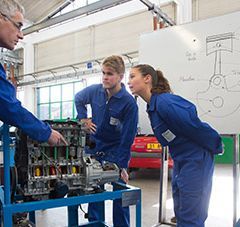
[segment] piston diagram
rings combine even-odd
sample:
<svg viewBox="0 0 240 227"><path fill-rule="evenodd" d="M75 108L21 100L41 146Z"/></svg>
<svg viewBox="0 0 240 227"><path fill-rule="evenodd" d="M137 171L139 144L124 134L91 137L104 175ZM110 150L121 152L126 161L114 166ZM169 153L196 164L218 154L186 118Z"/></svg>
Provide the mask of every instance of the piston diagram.
<svg viewBox="0 0 240 227"><path fill-rule="evenodd" d="M240 101L236 101L232 100L232 96L240 95L240 62L237 63L237 70L231 69L231 73L227 73L224 70L224 64L226 60L224 57L225 55L234 53L234 42L237 38L236 34L232 32L216 35L206 37L206 56L214 55L214 70L213 75L209 78L208 85L207 89L197 92L197 101L200 108L204 113L213 117L218 117L220 118L228 116L234 113L240 109Z"/></svg>

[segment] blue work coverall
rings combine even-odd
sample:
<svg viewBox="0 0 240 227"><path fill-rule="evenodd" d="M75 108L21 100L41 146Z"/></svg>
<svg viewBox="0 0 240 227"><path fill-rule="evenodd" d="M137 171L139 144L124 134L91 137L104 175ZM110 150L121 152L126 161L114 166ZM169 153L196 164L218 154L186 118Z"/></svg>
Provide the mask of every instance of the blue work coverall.
<svg viewBox="0 0 240 227"><path fill-rule="evenodd" d="M101 152L101 157L97 158L101 161L107 161L116 163L119 168L127 168L130 157L130 149L137 131L138 114L138 110L136 102L132 96L126 91L125 86L121 84L122 87L120 91L114 95L108 100L106 91L101 84L98 84L87 87L75 95L75 103L78 115L77 118L82 119L87 118L87 110L86 105L90 103L92 111L92 122L97 125L96 133L92 134L91 138L96 144L95 148L86 152L94 154ZM113 221L114 227L126 227L130 226L129 207L122 207L120 199L113 201ZM91 203L88 210L89 220L99 220L99 214L101 210L97 203ZM115 186L113 185L113 190L117 190Z"/></svg>
<svg viewBox="0 0 240 227"><path fill-rule="evenodd" d="M150 118L152 129L159 142L164 146L169 146L170 154L174 161L174 165L172 182L172 186L174 205L174 210L177 220L177 227L203 227L208 214L208 208L212 185L212 180L214 165L214 154L222 153L222 141L220 135L212 128L208 124L203 122L198 118L196 108L193 104L179 96L168 93L164 93L162 94L153 94L151 98L150 103L147 107L147 111Z"/></svg>
<svg viewBox="0 0 240 227"><path fill-rule="evenodd" d="M38 119L30 112L22 106L20 101L16 97L16 92L15 88L6 78L6 74L4 68L0 63L0 120L5 123L19 128L26 134L31 137L31 138L40 142L47 142L51 134L51 129L49 125L43 122Z"/></svg>

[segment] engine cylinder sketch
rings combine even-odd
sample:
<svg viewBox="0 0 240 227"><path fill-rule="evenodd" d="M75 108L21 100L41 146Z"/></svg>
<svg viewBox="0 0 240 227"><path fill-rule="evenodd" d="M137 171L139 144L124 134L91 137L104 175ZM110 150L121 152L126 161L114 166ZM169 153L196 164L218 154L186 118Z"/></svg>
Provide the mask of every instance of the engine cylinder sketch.
<svg viewBox="0 0 240 227"><path fill-rule="evenodd" d="M227 33L211 36L206 37L206 52L207 56L215 53L214 62L214 72L209 81L208 86L205 90L197 92L197 101L199 108L201 108L204 113L210 116L215 117L225 117L232 114L238 110L240 106L240 102L238 103L231 101L232 93L235 92L235 93L240 92L240 85L239 87L240 77L235 83L235 85L230 85L228 81L231 80L231 75L225 75L223 72L223 54L230 54L234 51L233 47L233 42L235 38L235 34L231 32Z"/></svg>

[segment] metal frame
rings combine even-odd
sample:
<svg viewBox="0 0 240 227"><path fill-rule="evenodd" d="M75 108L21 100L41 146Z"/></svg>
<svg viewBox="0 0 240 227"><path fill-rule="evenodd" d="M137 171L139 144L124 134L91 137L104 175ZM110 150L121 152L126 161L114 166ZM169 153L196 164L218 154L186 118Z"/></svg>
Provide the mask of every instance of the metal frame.
<svg viewBox="0 0 240 227"><path fill-rule="evenodd" d="M28 35L29 34L43 29L66 21L83 15L87 15L98 12L98 11L102 10L121 4L131 1L132 0L104 0L93 3L72 11L56 17L52 17L55 15L63 9L74 1L75 0L70 0L70 2L67 2L62 6L54 12L40 22L28 27L24 29L23 30L24 35ZM176 24L175 23L170 17L169 17L158 7L150 1L146 0L140 0L143 4L147 6L149 11L151 11L167 24L171 26Z"/></svg>
<svg viewBox="0 0 240 227"><path fill-rule="evenodd" d="M121 199L126 206L131 205L136 205L136 227L141 227L141 190L138 188L132 186L119 184L120 190L118 191L109 191L101 193L94 194L57 199L41 201L31 202L25 202L16 204L12 204L10 197L11 192L10 185L10 151L9 147L10 143L9 130L9 126L5 124L3 126L3 143L4 165L4 191L2 185L0 188L0 194L1 208L3 216L3 220L1 220L4 226L11 227L13 223L12 222L12 215L19 212L29 212L34 220L34 216L32 214L33 211L38 210L54 208L66 206L72 206L82 204L82 203L99 202L107 200ZM99 223L105 226L104 221L106 220L101 220L103 221L93 223ZM90 222L86 225L91 225L92 223Z"/></svg>
<svg viewBox="0 0 240 227"><path fill-rule="evenodd" d="M83 15L88 15L104 9L109 8L129 1L131 0L103 0L88 5L64 14L44 21L33 25L24 29L23 30L23 34L26 35L54 25Z"/></svg>
<svg viewBox="0 0 240 227"><path fill-rule="evenodd" d="M101 72L100 63L102 62L103 58L98 58L100 59L92 59L85 61L79 62L74 64L59 66L61 67L56 67L31 73L20 75L15 78L18 80L18 86L23 87L23 86L32 85L38 85L42 83L50 82L54 82L66 79L81 79L85 76L93 74L100 73ZM138 63L138 51L134 51L134 52L125 53L120 55L127 57L127 61L125 62L125 66L126 68L130 68L134 65ZM93 67L92 69L86 69L86 66L88 62L96 63ZM55 72L55 77L53 77L51 72ZM128 61L131 56L131 62ZM73 70L71 71L73 72L69 72L69 69ZM28 79L24 78L28 77Z"/></svg>
<svg viewBox="0 0 240 227"><path fill-rule="evenodd" d="M149 11L153 12L155 14L160 18L162 18L160 19L164 21L163 22L171 26L175 25L176 23L166 14L158 7L150 1L146 0L140 0L143 4L147 6Z"/></svg>

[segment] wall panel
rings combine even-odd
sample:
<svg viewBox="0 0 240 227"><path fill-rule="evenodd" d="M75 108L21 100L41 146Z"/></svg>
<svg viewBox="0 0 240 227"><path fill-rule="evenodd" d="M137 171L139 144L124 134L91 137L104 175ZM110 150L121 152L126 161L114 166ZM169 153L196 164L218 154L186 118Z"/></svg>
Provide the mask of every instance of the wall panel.
<svg viewBox="0 0 240 227"><path fill-rule="evenodd" d="M91 31L89 29L85 29L76 33L69 34L46 42L35 44L35 71L39 71L56 67L64 65L72 64L81 61L81 59L87 59L90 57L89 55Z"/></svg>
<svg viewBox="0 0 240 227"><path fill-rule="evenodd" d="M35 71L39 71L49 69L60 66L86 61L88 60L102 58L112 54L120 54L138 51L139 47L139 35L146 32L152 31L153 27L152 23L152 13L148 11L144 11L136 14L105 23L91 26L83 30L40 43L35 45ZM172 18L176 18L175 4L168 4L162 7L162 10Z"/></svg>
<svg viewBox="0 0 240 227"><path fill-rule="evenodd" d="M193 0L193 20L198 20L216 16L218 16L233 12L240 10L240 0Z"/></svg>

